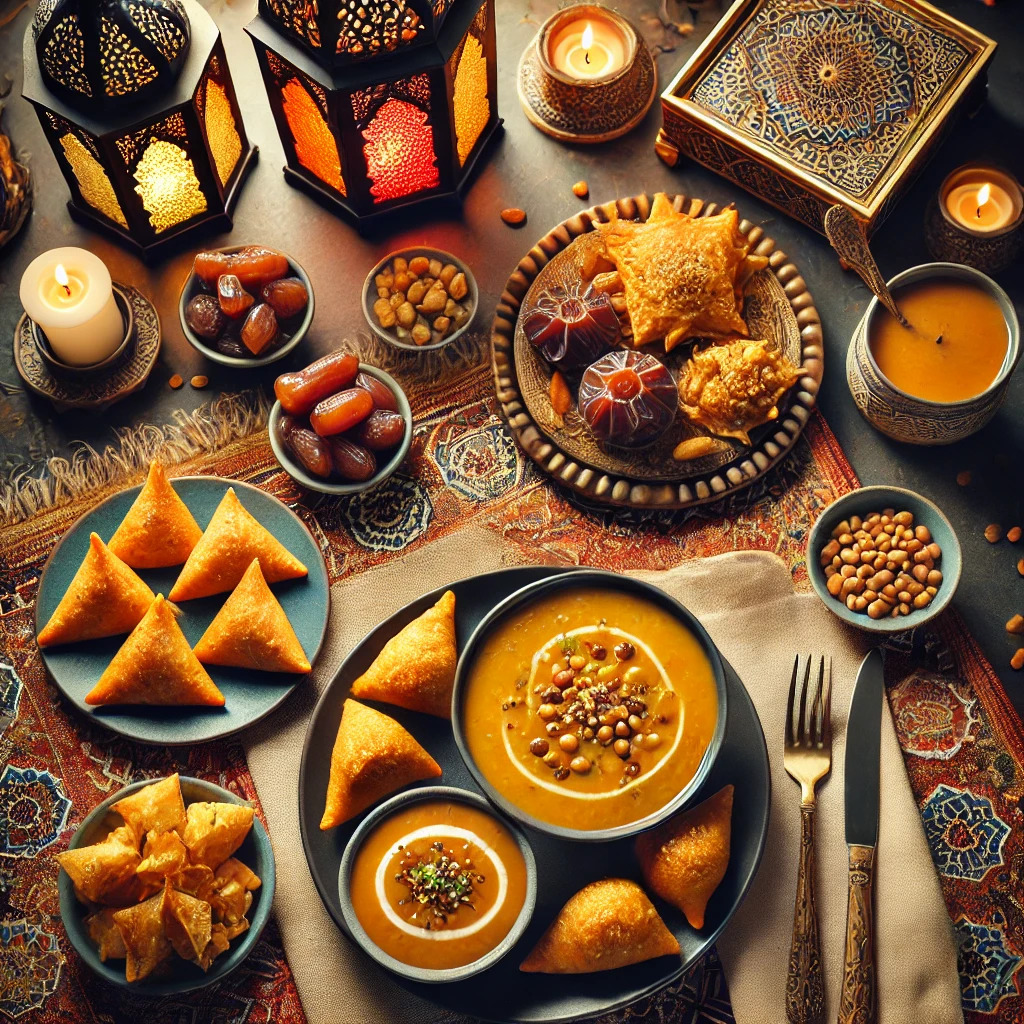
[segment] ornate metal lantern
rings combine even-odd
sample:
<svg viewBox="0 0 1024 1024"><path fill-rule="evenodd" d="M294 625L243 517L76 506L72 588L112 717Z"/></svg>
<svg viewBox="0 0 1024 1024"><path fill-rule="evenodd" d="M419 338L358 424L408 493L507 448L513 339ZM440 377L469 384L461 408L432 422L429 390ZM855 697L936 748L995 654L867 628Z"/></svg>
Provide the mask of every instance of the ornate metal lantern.
<svg viewBox="0 0 1024 1024"><path fill-rule="evenodd" d="M75 219L111 234L146 256L197 229L220 231L231 226L231 210L257 152L245 135L219 30L196 0L41 0L24 42L24 96L32 102L72 194L68 206Z"/></svg>
<svg viewBox="0 0 1024 1024"><path fill-rule="evenodd" d="M361 222L409 203L455 195L464 187L492 135L502 126L496 107L496 62L493 0L263 0L259 14L249 27L287 160L285 179Z"/></svg>

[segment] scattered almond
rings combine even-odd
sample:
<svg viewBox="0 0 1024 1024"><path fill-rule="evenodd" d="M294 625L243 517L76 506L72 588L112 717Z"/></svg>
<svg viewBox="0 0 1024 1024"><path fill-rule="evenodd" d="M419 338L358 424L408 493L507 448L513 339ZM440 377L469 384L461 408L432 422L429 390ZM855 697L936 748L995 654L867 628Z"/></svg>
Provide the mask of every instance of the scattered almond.
<svg viewBox="0 0 1024 1024"><path fill-rule="evenodd" d="M1020 614L1014 614L1006 624L1006 632L1013 634L1024 634L1024 617Z"/></svg>
<svg viewBox="0 0 1024 1024"><path fill-rule="evenodd" d="M204 375L194 375L191 379L190 383L193 388L200 389L205 388L209 382L208 377Z"/></svg>
<svg viewBox="0 0 1024 1024"><path fill-rule="evenodd" d="M1022 576L1024 576L1024 558L1022 558L1017 562L1017 567L1018 573Z"/></svg>
<svg viewBox="0 0 1024 1024"><path fill-rule="evenodd" d="M551 379L549 390L550 401L555 412L558 416L563 416L569 411L573 404L572 395L564 377L559 371L555 371Z"/></svg>
<svg viewBox="0 0 1024 1024"><path fill-rule="evenodd" d="M502 210L500 215L502 220L507 224L511 226L522 226L526 221L526 212L521 208L507 208Z"/></svg>
<svg viewBox="0 0 1024 1024"><path fill-rule="evenodd" d="M1018 649L1011 658L1010 663L1011 667L1016 670L1019 670L1024 667L1024 647Z"/></svg>
<svg viewBox="0 0 1024 1024"><path fill-rule="evenodd" d="M168 383L171 388L175 390L179 389L183 386L184 382L183 378L178 374L173 374L169 380Z"/></svg>
<svg viewBox="0 0 1024 1024"><path fill-rule="evenodd" d="M985 528L984 535L986 539L991 543L996 543L1001 539L1002 533L1002 529L1000 525L995 523L991 523Z"/></svg>
<svg viewBox="0 0 1024 1024"><path fill-rule="evenodd" d="M972 474L970 470L963 470L957 474L956 481L958 485L963 486L970 484L972 478Z"/></svg>
<svg viewBox="0 0 1024 1024"><path fill-rule="evenodd" d="M1017 543L1020 539L1022 535L1022 529L1018 526L1014 526L1007 531L1006 538L1010 543Z"/></svg>
<svg viewBox="0 0 1024 1024"><path fill-rule="evenodd" d="M680 461L686 461L707 455L717 450L720 446L715 439L704 436L686 438L673 449L673 459Z"/></svg>
<svg viewBox="0 0 1024 1024"><path fill-rule="evenodd" d="M581 180L572 185L572 190L575 195L580 198L587 198L589 195L589 188L588 184L585 180Z"/></svg>

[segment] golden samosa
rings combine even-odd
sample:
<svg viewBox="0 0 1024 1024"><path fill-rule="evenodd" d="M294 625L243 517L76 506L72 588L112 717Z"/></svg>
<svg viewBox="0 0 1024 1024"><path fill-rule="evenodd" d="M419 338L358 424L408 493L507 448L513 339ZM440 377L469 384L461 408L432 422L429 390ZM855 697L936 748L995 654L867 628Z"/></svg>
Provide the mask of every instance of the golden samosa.
<svg viewBox="0 0 1024 1024"><path fill-rule="evenodd" d="M163 921L165 933L177 954L184 959L198 961L211 940L212 914L211 904L173 888L171 881L167 879L164 886Z"/></svg>
<svg viewBox="0 0 1024 1024"><path fill-rule="evenodd" d="M389 641L365 673L354 681L350 690L354 697L379 701L444 718L450 718L457 654L455 626L455 594L448 590L437 603L407 625Z"/></svg>
<svg viewBox="0 0 1024 1024"><path fill-rule="evenodd" d="M416 781L441 776L441 768L422 746L395 720L352 699L346 699L331 758L331 766L324 813L320 825L321 830L329 830L356 815L384 796Z"/></svg>
<svg viewBox="0 0 1024 1024"><path fill-rule="evenodd" d="M152 462L146 482L109 542L108 547L128 565L142 570L183 564L203 534L189 510L168 479L161 463Z"/></svg>
<svg viewBox="0 0 1024 1024"><path fill-rule="evenodd" d="M239 848L252 826L254 811L250 805L222 802L194 802L187 809L187 823L181 834L183 841L188 849L191 862L196 865L205 865L215 870Z"/></svg>
<svg viewBox="0 0 1024 1024"><path fill-rule="evenodd" d="M703 928L707 904L726 873L730 854L731 818L734 786L728 785L695 807L675 816L656 828L639 836L636 841L636 853L646 882L653 892L682 911L693 928Z"/></svg>
<svg viewBox="0 0 1024 1024"><path fill-rule="evenodd" d="M91 533L89 550L60 602L37 638L38 647L44 647L119 635L130 632L144 617L154 598L153 592L137 574L108 548L96 533Z"/></svg>
<svg viewBox="0 0 1024 1024"><path fill-rule="evenodd" d="M91 705L130 704L223 706L224 697L195 656L162 594L158 595L142 620L125 641L95 685L85 697L85 703Z"/></svg>
<svg viewBox="0 0 1024 1024"><path fill-rule="evenodd" d="M254 558L258 558L264 578L269 583L307 576L308 569L242 506L233 488L229 487L214 513L202 537L190 554L169 595L170 601L187 601L232 590L240 581Z"/></svg>
<svg viewBox="0 0 1024 1024"><path fill-rule="evenodd" d="M141 788L113 804L112 809L120 815L140 840L149 832L162 833L183 827L186 819L185 808L181 792L179 772Z"/></svg>
<svg viewBox="0 0 1024 1024"><path fill-rule="evenodd" d="M201 663L272 672L309 673L311 666L284 610L264 579L258 559L254 558L243 576L194 648L195 655Z"/></svg>
<svg viewBox="0 0 1024 1024"><path fill-rule="evenodd" d="M606 879L590 883L569 899L520 967L524 973L579 974L610 970L662 956L680 954L679 944L639 885L627 879Z"/></svg>
<svg viewBox="0 0 1024 1024"><path fill-rule="evenodd" d="M132 982L144 979L172 955L173 948L166 935L163 923L163 911L166 893L162 892L141 903L119 910L112 915L115 925L120 933L126 952L126 981Z"/></svg>
<svg viewBox="0 0 1024 1024"><path fill-rule="evenodd" d="M121 826L111 831L101 842L86 846L82 846L57 854L55 858L71 879L76 894L82 902L116 906L137 900L141 884L135 875L140 859L134 834L129 826Z"/></svg>

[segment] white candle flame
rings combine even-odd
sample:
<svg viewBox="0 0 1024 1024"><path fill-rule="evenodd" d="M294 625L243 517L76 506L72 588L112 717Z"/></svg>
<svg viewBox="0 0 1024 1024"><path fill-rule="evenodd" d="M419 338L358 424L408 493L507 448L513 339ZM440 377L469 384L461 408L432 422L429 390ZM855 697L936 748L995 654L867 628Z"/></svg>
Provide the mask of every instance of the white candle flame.
<svg viewBox="0 0 1024 1024"><path fill-rule="evenodd" d="M977 217L981 217L981 208L989 201L991 190L989 183L985 183L980 188L977 195Z"/></svg>
<svg viewBox="0 0 1024 1024"><path fill-rule="evenodd" d="M588 22L582 34L581 44L584 51L589 50L593 43L593 32L591 24Z"/></svg>
<svg viewBox="0 0 1024 1024"><path fill-rule="evenodd" d="M55 270L55 277L59 285L67 289L69 283L69 279L63 264L57 263Z"/></svg>

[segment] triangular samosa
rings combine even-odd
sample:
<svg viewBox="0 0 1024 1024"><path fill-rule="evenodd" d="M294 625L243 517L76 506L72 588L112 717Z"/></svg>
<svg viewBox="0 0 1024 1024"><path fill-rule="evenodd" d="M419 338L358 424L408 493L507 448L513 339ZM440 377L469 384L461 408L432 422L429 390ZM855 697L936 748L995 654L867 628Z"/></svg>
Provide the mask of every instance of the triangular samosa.
<svg viewBox="0 0 1024 1024"><path fill-rule="evenodd" d="M190 600L232 590L239 582L254 558L258 558L265 580L269 583L306 576L308 569L292 554L243 507L233 488L229 487L214 513L203 535L189 556L169 595L171 601Z"/></svg>
<svg viewBox="0 0 1024 1024"><path fill-rule="evenodd" d="M180 957L187 960L199 960L211 939L212 909L210 903L174 889L168 878L165 882L162 915L165 934Z"/></svg>
<svg viewBox="0 0 1024 1024"><path fill-rule="evenodd" d="M445 718L451 718L451 702L457 659L455 624L455 594L448 590L436 604L410 623L389 640L368 670L352 684L351 692L355 697L379 701Z"/></svg>
<svg viewBox="0 0 1024 1024"><path fill-rule="evenodd" d="M395 719L347 698L333 749L325 809L320 825L321 830L329 830L356 815L384 796L416 781L441 776L441 768L420 744Z"/></svg>
<svg viewBox="0 0 1024 1024"><path fill-rule="evenodd" d="M141 860L132 830L126 825L113 830L100 842L58 853L55 858L71 879L76 893L83 902L119 906L137 899L139 888L136 870Z"/></svg>
<svg viewBox="0 0 1024 1024"><path fill-rule="evenodd" d="M84 701L91 705L126 704L223 706L224 697L193 653L165 599L158 594L143 619L125 641Z"/></svg>
<svg viewBox="0 0 1024 1024"><path fill-rule="evenodd" d="M250 805L221 802L194 802L187 809L187 822L182 834L183 841L188 849L192 864L202 864L214 870L224 863L243 843L252 826L255 811Z"/></svg>
<svg viewBox="0 0 1024 1024"><path fill-rule="evenodd" d="M112 805L112 809L119 814L132 829L139 840L151 832L161 833L183 827L187 818L180 786L180 775L176 773L145 786L122 798Z"/></svg>
<svg viewBox="0 0 1024 1024"><path fill-rule="evenodd" d="M731 819L734 786L728 785L699 805L676 816L654 829L639 836L636 841L636 853L647 884L660 898L680 908L693 928L703 928L707 903L726 873L730 854Z"/></svg>
<svg viewBox="0 0 1024 1024"><path fill-rule="evenodd" d="M129 632L140 622L154 599L154 593L139 576L107 547L96 533L91 533L89 550L57 607L37 638L38 647L43 647L111 636Z"/></svg>
<svg viewBox="0 0 1024 1024"><path fill-rule="evenodd" d="M519 970L530 973L577 974L609 970L680 952L679 943L663 922L650 900L637 883L623 879L606 879L590 883L570 898L522 964Z"/></svg>
<svg viewBox="0 0 1024 1024"><path fill-rule="evenodd" d="M146 482L109 542L109 549L133 568L146 569L173 566L184 563L202 535L202 531L185 504L169 482L162 464L152 462Z"/></svg>
<svg viewBox="0 0 1024 1024"><path fill-rule="evenodd" d="M173 948L165 933L163 922L163 910L167 893L162 892L141 903L116 911L112 916L123 942L126 952L126 981L132 982L144 979L172 954Z"/></svg>
<svg viewBox="0 0 1024 1024"><path fill-rule="evenodd" d="M201 663L275 672L308 673L312 668L284 610L264 580L258 559L254 558L242 579L227 599L194 648L194 652Z"/></svg>

